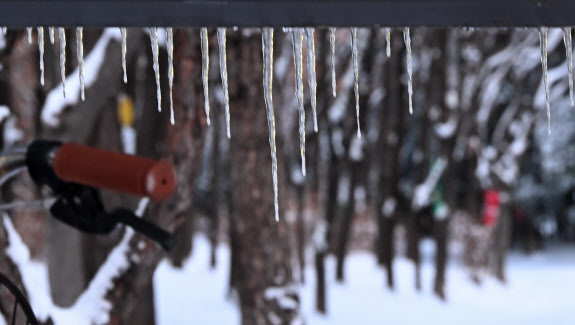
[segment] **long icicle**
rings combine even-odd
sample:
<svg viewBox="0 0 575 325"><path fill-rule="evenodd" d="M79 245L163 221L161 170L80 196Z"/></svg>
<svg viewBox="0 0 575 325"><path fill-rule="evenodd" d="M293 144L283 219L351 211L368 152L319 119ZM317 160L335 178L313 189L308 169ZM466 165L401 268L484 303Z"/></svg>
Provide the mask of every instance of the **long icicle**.
<svg viewBox="0 0 575 325"><path fill-rule="evenodd" d="M63 27L59 27L58 30L59 34L60 46L60 67L62 83L63 95L64 99L66 96L65 84L66 74L65 70L66 60L66 43L65 30Z"/></svg>
<svg viewBox="0 0 575 325"><path fill-rule="evenodd" d="M269 139L272 163L272 171L274 195L275 221L279 221L278 187L277 172L277 158L275 140L275 121L272 97L273 67L273 28L262 28L262 41L263 63L263 76L264 96L266 107L269 132Z"/></svg>
<svg viewBox="0 0 575 325"><path fill-rule="evenodd" d="M123 27L121 28L120 28L122 40L122 46L121 44L122 50L122 57L123 77L123 82L127 84L127 71L126 64L127 44L127 28Z"/></svg>
<svg viewBox="0 0 575 325"><path fill-rule="evenodd" d="M568 72L571 106L575 106L574 90L573 77L573 51L572 44L571 27L564 27L563 30L564 43L566 50L566 57Z"/></svg>
<svg viewBox="0 0 575 325"><path fill-rule="evenodd" d="M173 88L174 71L173 64L173 47L174 43L173 38L173 27L166 27L166 35L168 55L168 73L169 85L170 107L170 120L172 125L174 125L175 121L173 103L173 96L172 98Z"/></svg>
<svg viewBox="0 0 575 325"><path fill-rule="evenodd" d="M335 34L336 28L329 28L330 36L330 42L331 58L331 62L332 92L334 99L336 96L336 83L335 62Z"/></svg>
<svg viewBox="0 0 575 325"><path fill-rule="evenodd" d="M219 53L220 69L220 73L222 82L222 86L224 94L224 101L226 121L226 130L228 139L231 139L230 120L229 102L228 85L228 78L226 58L226 28L218 28L217 33Z"/></svg>
<svg viewBox="0 0 575 325"><path fill-rule="evenodd" d="M32 42L32 27L27 27L28 43L31 44Z"/></svg>
<svg viewBox="0 0 575 325"><path fill-rule="evenodd" d="M412 66L412 56L411 45L410 30L407 26L403 31L404 35L404 40L406 48L406 61L408 77L408 84L409 106L409 113L413 115L413 105L412 98L413 94L412 71L413 71Z"/></svg>
<svg viewBox="0 0 575 325"><path fill-rule="evenodd" d="M303 100L303 56L302 52L303 42L303 30L299 28L294 28L292 32L292 40L294 61L295 73L295 86L297 102L298 106L299 118L300 153L301 154L302 174L306 176L305 145L305 112Z"/></svg>
<svg viewBox="0 0 575 325"><path fill-rule="evenodd" d="M153 59L153 68L155 73L155 77L157 86L157 93L158 111L162 112L161 111L161 89L160 82L159 61L158 57L159 53L159 47L158 42L157 27L151 27L150 30L151 45L152 49Z"/></svg>
<svg viewBox="0 0 575 325"><path fill-rule="evenodd" d="M77 47L77 55L79 74L79 78L81 90L81 97L82 101L85 101L85 94L84 73L84 69L83 46L83 28L81 27L77 27L76 33Z"/></svg>
<svg viewBox="0 0 575 325"><path fill-rule="evenodd" d="M49 27L49 33L50 43L53 45L55 41L54 29L56 28L52 27Z"/></svg>
<svg viewBox="0 0 575 325"><path fill-rule="evenodd" d="M316 80L315 61L315 56L314 33L314 28L306 28L305 31L307 43L308 56L307 56L309 84L313 118L314 126L314 131L318 132L317 114L316 107L316 92L317 84Z"/></svg>
<svg viewBox="0 0 575 325"><path fill-rule="evenodd" d="M203 27L205 28L201 28L201 41L202 63L202 77L204 93L204 98L205 110L207 118L207 125L210 125L210 113L209 94L208 83L209 61L209 48L208 39L207 28Z"/></svg>
<svg viewBox="0 0 575 325"><path fill-rule="evenodd" d="M548 27L540 27L539 30L540 43L541 57L541 61L543 73L543 78L545 89L546 101L546 105L548 124L548 133L551 134L551 116L550 101L550 97L548 79L547 53Z"/></svg>
<svg viewBox="0 0 575 325"><path fill-rule="evenodd" d="M356 108L357 130L357 134L358 138L361 138L361 133L359 117L359 69L358 55L357 34L357 28L350 28L351 39L352 57L353 61L354 81L354 87L356 103Z"/></svg>
<svg viewBox="0 0 575 325"><path fill-rule="evenodd" d="M386 40L386 53L387 57L390 57L391 53L391 28L385 28Z"/></svg>
<svg viewBox="0 0 575 325"><path fill-rule="evenodd" d="M38 42L40 57L40 67L41 75L40 82L43 87L44 83L44 79L45 81L44 74L44 32L43 27L39 27L37 28L38 36Z"/></svg>

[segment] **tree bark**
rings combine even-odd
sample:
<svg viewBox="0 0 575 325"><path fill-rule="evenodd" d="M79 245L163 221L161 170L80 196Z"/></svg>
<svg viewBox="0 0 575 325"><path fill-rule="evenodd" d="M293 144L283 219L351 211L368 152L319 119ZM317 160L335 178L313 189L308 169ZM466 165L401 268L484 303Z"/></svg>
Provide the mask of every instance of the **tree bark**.
<svg viewBox="0 0 575 325"><path fill-rule="evenodd" d="M179 200L175 200L173 209L176 213L175 217L180 224L175 230L176 244L169 256L171 263L177 267L181 267L184 261L192 252L192 239L195 218L194 207L194 193L195 181L201 165L201 154L205 142L206 116L203 110L203 92L201 82L201 61L199 37L195 37L198 31L176 30L174 36L174 71L176 71L174 78L174 94L173 94L176 124L169 128L165 146L171 161L179 166L177 170L178 181L182 183L176 194Z"/></svg>
<svg viewBox="0 0 575 325"><path fill-rule="evenodd" d="M397 55L391 55L385 68L383 81L388 90L385 95L381 130L380 137L382 161L380 176L380 198L377 202L376 211L378 218L378 261L385 266L387 287L393 290L394 284L393 261L395 252L394 245L394 232L400 207L399 178L399 156L403 135L403 127L402 100L400 94L400 85L397 81L403 70L400 60L401 56ZM392 53L401 52L402 43L396 33L391 33L391 40Z"/></svg>
<svg viewBox="0 0 575 325"><path fill-rule="evenodd" d="M279 222L274 221L274 204L272 190L271 162L269 154L268 131L262 86L262 44L259 32L256 37L242 38L232 35L228 39L228 62L235 62L240 67L229 72L229 79L236 81L230 85L230 108L235 126L232 130L231 157L231 182L233 207L236 216L232 231L236 240L232 249L237 264L235 286L239 294L242 324L268 324L276 322L287 324L299 317L299 298L294 283L287 228L284 218L282 198L286 197L282 180L279 176L280 214ZM280 158L278 172L283 173L282 160ZM276 152L282 152L279 147Z"/></svg>

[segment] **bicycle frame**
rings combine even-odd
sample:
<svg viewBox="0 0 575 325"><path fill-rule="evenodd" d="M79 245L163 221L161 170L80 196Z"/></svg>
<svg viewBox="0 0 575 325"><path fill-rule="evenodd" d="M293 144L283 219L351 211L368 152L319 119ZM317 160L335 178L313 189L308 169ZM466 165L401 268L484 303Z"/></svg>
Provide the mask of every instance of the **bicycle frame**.
<svg viewBox="0 0 575 325"><path fill-rule="evenodd" d="M0 186L1 186L16 175L23 170L27 168L26 163L26 147L18 147L7 151L0 152Z"/></svg>

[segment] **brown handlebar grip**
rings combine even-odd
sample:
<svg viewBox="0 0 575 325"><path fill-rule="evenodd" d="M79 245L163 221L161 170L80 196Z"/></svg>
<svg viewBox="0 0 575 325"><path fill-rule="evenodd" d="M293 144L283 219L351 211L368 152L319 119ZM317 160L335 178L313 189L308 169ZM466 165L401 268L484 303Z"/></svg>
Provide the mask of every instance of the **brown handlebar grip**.
<svg viewBox="0 0 575 325"><path fill-rule="evenodd" d="M157 201L168 199L176 190L176 179L173 166L169 162L151 160L151 159L88 147L67 142L57 149L53 162L53 167L56 174L61 180L142 196L147 196Z"/></svg>

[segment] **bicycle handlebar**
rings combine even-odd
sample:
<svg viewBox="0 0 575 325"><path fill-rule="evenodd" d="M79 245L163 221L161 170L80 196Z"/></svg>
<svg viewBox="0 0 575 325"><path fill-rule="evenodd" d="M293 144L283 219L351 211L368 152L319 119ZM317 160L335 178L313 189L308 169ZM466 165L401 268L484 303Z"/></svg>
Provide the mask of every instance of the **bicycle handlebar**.
<svg viewBox="0 0 575 325"><path fill-rule="evenodd" d="M53 168L57 176L65 181L77 183L142 196L147 196L154 200L159 201L167 199L176 191L176 179L174 170L171 164L163 161L157 161L146 158L88 147L71 143L65 143L56 150L52 163Z"/></svg>

